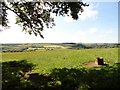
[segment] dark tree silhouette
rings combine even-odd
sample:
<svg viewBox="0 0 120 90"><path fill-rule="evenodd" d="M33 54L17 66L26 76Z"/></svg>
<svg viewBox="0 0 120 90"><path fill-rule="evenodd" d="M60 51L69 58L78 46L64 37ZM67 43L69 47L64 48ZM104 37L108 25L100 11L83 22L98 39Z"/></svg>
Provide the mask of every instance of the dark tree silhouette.
<svg viewBox="0 0 120 90"><path fill-rule="evenodd" d="M31 72L35 69L35 65L25 60L20 60L22 61L15 61L3 62L2 65L2 90L40 90L102 90L110 88L114 90L119 90L120 86L119 84L120 82L120 64L118 63L117 63L112 66L107 65L100 68L89 68L91 69L82 68L76 69L78 68L54 68L51 72L50 74L46 73L43 74Z"/></svg>
<svg viewBox="0 0 120 90"><path fill-rule="evenodd" d="M0 17L0 18L2 21L1 25L5 27L9 25L7 25L8 21L7 16L8 15L7 10L9 10L15 13L17 17L16 18L16 23L22 25L24 31L28 32L30 34L34 33L36 37L38 34L43 38L44 38L42 34L41 35L41 31L45 30L44 29L44 27L51 28L54 26L55 26L54 19L51 15L53 13L57 15L55 16L66 16L64 15L73 16L71 17L75 20L77 20L79 15L84 11L83 7L88 6L89 6L88 4L84 3L83 2L78 0L73 0L77 2L55 2L48 0L50 1L42 2L27 2L24 0L23 0L19 2L1 2L2 13Z"/></svg>

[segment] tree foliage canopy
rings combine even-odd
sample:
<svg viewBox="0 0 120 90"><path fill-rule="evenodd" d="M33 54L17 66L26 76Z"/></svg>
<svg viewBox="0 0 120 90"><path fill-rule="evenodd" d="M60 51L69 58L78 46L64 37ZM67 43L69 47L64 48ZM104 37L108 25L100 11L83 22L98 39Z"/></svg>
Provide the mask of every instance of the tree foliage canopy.
<svg viewBox="0 0 120 90"><path fill-rule="evenodd" d="M2 12L2 13L0 17L0 18L2 21L1 25L5 27L8 26L7 22L8 24L7 14L8 16L7 10L9 10L15 13L16 15L16 24L18 24L22 26L24 31L28 32L30 34L34 33L36 37L38 34L43 38L44 38L42 34L41 35L41 31L45 30L44 29L44 27L51 28L54 26L55 26L54 19L55 18L50 15L52 14L56 14L56 16L63 16L67 15L68 16L72 16L73 19L76 20L78 19L79 14L83 12L84 11L83 7L88 6L89 6L88 4L84 3L81 1L75 0L78 2L56 2L50 1L42 2L38 1L40 2L27 2L24 0L23 1L17 2L1 2Z"/></svg>

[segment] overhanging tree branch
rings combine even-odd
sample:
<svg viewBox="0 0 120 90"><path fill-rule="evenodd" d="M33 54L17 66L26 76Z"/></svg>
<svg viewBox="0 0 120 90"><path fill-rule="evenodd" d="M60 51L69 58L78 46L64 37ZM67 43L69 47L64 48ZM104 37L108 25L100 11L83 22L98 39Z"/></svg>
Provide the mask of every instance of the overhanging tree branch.
<svg viewBox="0 0 120 90"><path fill-rule="evenodd" d="M4 1L2 4L2 5L5 9L3 10L6 11L6 9L12 11L14 13L18 16L16 19L16 24L18 24L22 25L24 31L26 31L30 34L34 33L36 37L38 34L43 38L44 38L42 34L41 35L41 31L45 30L44 29L44 27L50 28L54 26L55 26L54 19L55 18L51 17L51 13L53 13L57 15L55 16L61 15L59 16L71 15L74 20L76 20L80 17L78 17L80 11L81 14L84 10L83 7L88 6L88 4L81 2L83 1L77 2L53 2L49 1L45 2L23 2L25 3L21 2L16 2L8 3L12 6L11 7L7 6ZM5 21L7 16L5 12L5 14L6 16L3 15L3 17L6 18L2 20ZM6 24L5 22L4 24Z"/></svg>

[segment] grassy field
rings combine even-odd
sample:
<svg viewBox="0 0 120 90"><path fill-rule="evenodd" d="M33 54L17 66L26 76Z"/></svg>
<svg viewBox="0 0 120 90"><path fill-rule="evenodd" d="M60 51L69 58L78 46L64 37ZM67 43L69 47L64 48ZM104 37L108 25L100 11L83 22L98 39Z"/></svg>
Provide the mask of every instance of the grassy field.
<svg viewBox="0 0 120 90"><path fill-rule="evenodd" d="M70 68L78 68L84 65L84 63L90 61L94 61L96 57L100 56L104 58L105 61L109 62L110 66L111 65L118 62L118 49L116 48L109 48L105 49L105 48L103 49L85 49L77 50L67 49L51 50L40 50L29 52L15 52L1 53L2 55L2 62L17 60L17 61L20 60L26 60L33 63L37 65L36 68L36 72L45 73L50 71L51 69L56 68L61 68L65 67Z"/></svg>

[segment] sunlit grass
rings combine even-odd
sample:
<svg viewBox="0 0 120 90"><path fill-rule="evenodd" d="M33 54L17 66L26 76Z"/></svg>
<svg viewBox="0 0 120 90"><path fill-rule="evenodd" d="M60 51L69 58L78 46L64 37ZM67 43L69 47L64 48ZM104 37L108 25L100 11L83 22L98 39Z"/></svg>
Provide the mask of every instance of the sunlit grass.
<svg viewBox="0 0 120 90"><path fill-rule="evenodd" d="M84 64L83 63L90 61L94 61L96 57L103 57L105 61L109 62L109 64L117 63L118 61L118 49L116 48L107 48L105 49L88 49L74 50L68 49L52 50L41 50L29 52L15 52L9 53L11 52L6 53L2 53L2 62L17 60L28 60L28 61L36 64L37 66L36 72L40 72L42 73L49 72L51 69L56 68L61 68L65 67L70 68L74 67L78 68L76 67L82 67L80 66Z"/></svg>

